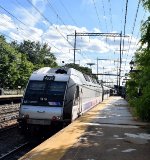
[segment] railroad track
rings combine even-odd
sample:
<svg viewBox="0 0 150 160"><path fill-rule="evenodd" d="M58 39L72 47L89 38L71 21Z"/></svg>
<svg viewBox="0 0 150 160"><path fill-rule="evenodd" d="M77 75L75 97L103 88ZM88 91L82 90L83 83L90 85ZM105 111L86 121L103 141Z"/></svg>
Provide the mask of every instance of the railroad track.
<svg viewBox="0 0 150 160"><path fill-rule="evenodd" d="M8 127L12 125L15 125L17 123L17 119L19 114L18 110L19 112L19 108L20 104L18 103L16 104L10 104L0 105L0 130L6 127Z"/></svg>
<svg viewBox="0 0 150 160"><path fill-rule="evenodd" d="M29 142L26 142L17 147L7 153L3 154L0 156L0 160L9 159L7 158L12 157L13 159L13 155L17 155L18 154L24 150L27 150L25 149L29 147Z"/></svg>
<svg viewBox="0 0 150 160"><path fill-rule="evenodd" d="M6 127L5 125L5 127L0 129L0 134L2 134L2 133L10 131L10 130L18 127L18 123L13 122L15 123L11 125L10 125Z"/></svg>

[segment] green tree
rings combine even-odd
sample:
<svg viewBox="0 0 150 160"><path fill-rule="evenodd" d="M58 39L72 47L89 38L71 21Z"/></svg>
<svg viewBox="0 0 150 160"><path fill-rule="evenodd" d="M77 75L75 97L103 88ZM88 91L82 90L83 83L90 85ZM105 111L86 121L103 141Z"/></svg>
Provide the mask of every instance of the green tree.
<svg viewBox="0 0 150 160"><path fill-rule="evenodd" d="M79 64L69 63L71 64L67 64L64 66L71 68L73 68L84 73L88 75L91 75L92 74L92 70L90 68L86 67L79 66Z"/></svg>
<svg viewBox="0 0 150 160"><path fill-rule="evenodd" d="M150 0L142 0L143 5L145 9L150 11Z"/></svg>
<svg viewBox="0 0 150 160"><path fill-rule="evenodd" d="M11 46L12 45L16 48L17 48L20 53L21 51L21 53L26 55L28 60L29 61L33 63L34 67L35 70L40 68L43 67L49 66L50 67L55 67L57 66L56 59L53 53L51 53L51 47L47 46L49 45L45 43L44 44L40 44L40 42L34 42L27 40L29 41L23 41L22 43L18 44L14 43L16 42L12 42Z"/></svg>
<svg viewBox="0 0 150 160"><path fill-rule="evenodd" d="M141 39L142 45L147 44L147 48L149 51L150 47L150 37L149 39L150 35L150 16L149 16L146 21L142 24L141 31L142 32ZM150 0L142 0L142 1L144 8L150 12Z"/></svg>
<svg viewBox="0 0 150 160"><path fill-rule="evenodd" d="M132 73L131 71L130 75L131 79L127 84L127 93L130 105L133 107L136 114L138 116L142 119L146 121L150 121L150 37L150 15L145 22L143 22L141 29L141 38L140 43L141 41L141 47L137 51L135 54L135 61L136 67L135 69L139 72ZM144 8L150 11L150 0L142 0Z"/></svg>
<svg viewBox="0 0 150 160"><path fill-rule="evenodd" d="M71 68L73 68L85 74L89 75L97 80L98 80L97 76L96 75L92 75L92 70L91 69L87 67L79 66L79 64L69 63L71 64L67 64L64 66Z"/></svg>
<svg viewBox="0 0 150 160"><path fill-rule="evenodd" d="M8 43L6 41L4 37L2 36L0 36L0 83L1 87L5 88L7 87L12 88L12 89L17 87L19 85L23 87L25 87L25 86L27 82L27 77L29 78L30 75L33 70L33 64L27 60L25 56L21 56L23 55L17 51L19 50L17 50ZM23 69L23 72L20 71ZM20 77L20 81L19 79ZM25 73L27 74L24 74Z"/></svg>
<svg viewBox="0 0 150 160"><path fill-rule="evenodd" d="M18 64L17 65L18 72L17 73L17 80L16 78L14 86L20 86L24 88L25 87L32 72L33 72L34 66L31 62L28 61L25 55L22 55L20 52L19 57L20 55L20 60Z"/></svg>

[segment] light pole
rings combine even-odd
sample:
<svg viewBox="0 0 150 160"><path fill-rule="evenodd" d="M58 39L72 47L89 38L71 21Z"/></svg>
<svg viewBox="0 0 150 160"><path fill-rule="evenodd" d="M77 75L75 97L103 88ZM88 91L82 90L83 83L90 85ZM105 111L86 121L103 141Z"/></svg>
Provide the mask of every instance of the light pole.
<svg viewBox="0 0 150 160"><path fill-rule="evenodd" d="M95 65L95 63L87 63L85 64L89 65L92 72L92 67L91 66Z"/></svg>
<svg viewBox="0 0 150 160"><path fill-rule="evenodd" d="M130 64L131 72L132 72L134 64L134 61L132 59L129 64Z"/></svg>

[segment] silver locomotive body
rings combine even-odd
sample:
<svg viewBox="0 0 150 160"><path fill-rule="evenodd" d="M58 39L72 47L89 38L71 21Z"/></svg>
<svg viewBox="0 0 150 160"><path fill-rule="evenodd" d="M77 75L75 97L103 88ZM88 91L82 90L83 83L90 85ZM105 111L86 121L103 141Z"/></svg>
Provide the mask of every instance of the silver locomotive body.
<svg viewBox="0 0 150 160"><path fill-rule="evenodd" d="M72 68L53 68L45 67L33 73L30 78L21 104L19 112L19 116L18 121L21 129L24 131L35 128L48 128L52 126L52 124L60 124L62 125L70 123L84 113L94 106L102 101L103 97L103 89L101 84L99 84L93 79Z"/></svg>

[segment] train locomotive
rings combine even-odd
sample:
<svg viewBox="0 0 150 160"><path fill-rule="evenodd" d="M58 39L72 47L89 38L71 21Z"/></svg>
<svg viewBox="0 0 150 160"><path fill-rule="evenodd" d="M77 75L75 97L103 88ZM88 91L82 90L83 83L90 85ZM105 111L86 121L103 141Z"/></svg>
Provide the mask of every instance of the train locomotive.
<svg viewBox="0 0 150 160"><path fill-rule="evenodd" d="M25 131L29 131L35 129L35 128L39 130L44 128L48 128L52 127L52 124L56 124L65 125L70 123L86 112L93 107L109 96L109 89L105 87L105 88L94 79L89 76L78 71L72 68L67 68L63 67L59 68L53 68L45 67L33 72L29 79L19 110L19 116L18 120L20 129L25 133Z"/></svg>

